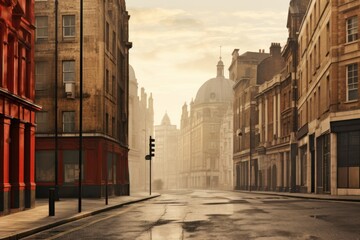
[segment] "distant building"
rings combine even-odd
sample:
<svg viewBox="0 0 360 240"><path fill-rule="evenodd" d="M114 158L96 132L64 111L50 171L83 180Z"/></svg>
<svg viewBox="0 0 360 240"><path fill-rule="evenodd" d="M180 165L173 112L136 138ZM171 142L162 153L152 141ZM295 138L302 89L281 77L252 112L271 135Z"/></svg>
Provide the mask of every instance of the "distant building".
<svg viewBox="0 0 360 240"><path fill-rule="evenodd" d="M0 52L1 58L0 71L1 75L0 80L0 215L6 214L35 206L35 174L34 170L35 162L35 112L41 109L34 102L34 41L34 10L33 8L34 0L22 1L8 1L0 0Z"/></svg>
<svg viewBox="0 0 360 240"><path fill-rule="evenodd" d="M219 187L222 189L233 189L233 136L234 138L233 129L233 111L232 106L229 106L221 122L220 127L220 142L219 165Z"/></svg>
<svg viewBox="0 0 360 240"><path fill-rule="evenodd" d="M257 73L258 75L257 68L259 63L271 55L261 50L258 52L246 52L239 56L239 50L235 49L232 54L232 61L229 70L230 79L234 82L233 88L234 92L233 106L234 146L233 144L234 185L235 189L250 189L250 182L253 189L258 183L258 177L257 173L259 168L258 165L258 157L255 150L258 143L258 132L255 131L255 127L258 123L255 97L258 92ZM250 157L252 162L250 167Z"/></svg>
<svg viewBox="0 0 360 240"><path fill-rule="evenodd" d="M200 88L197 93L195 100L191 102L189 112L186 105L183 106L182 112L179 143L182 147L179 151L179 155L181 164L180 169L180 181L181 187L196 188L220 188L220 165L222 164L220 156L220 128L227 111L233 100L233 92L232 90L233 82L224 77L224 63L220 60L217 66L217 76L205 82Z"/></svg>
<svg viewBox="0 0 360 240"><path fill-rule="evenodd" d="M155 142L156 146L155 157L153 161L153 172L152 179L154 184L154 188L170 189L174 189L179 187L178 178L178 151L178 141L179 131L176 126L177 125L172 125L169 117L166 112L160 125L155 125Z"/></svg>
<svg viewBox="0 0 360 240"><path fill-rule="evenodd" d="M138 84L134 69L129 65L129 78L130 82L129 91L129 165L130 187L131 192L143 190L149 187L149 162L145 160L145 155L148 155L149 141L149 136L154 135L154 120L153 99L151 94L148 98L143 87L141 89L140 96L138 96Z"/></svg>
<svg viewBox="0 0 360 240"><path fill-rule="evenodd" d="M131 45L128 39L128 21L129 17L124 0L110 1L96 1L84 0L83 81L83 162L82 169L83 197L104 197L106 185L108 185L109 195L123 195L129 194L128 156L128 117L129 71L128 58ZM36 1L35 7L36 31L35 73L36 81L35 87L37 103L43 105L43 111L38 113L37 118L36 143L36 168L37 196L42 197L48 196L48 188L54 186L56 158L58 172L57 177L60 197L73 197L78 196L79 158L79 67L80 39L79 20L80 6L78 1ZM58 134L58 153L55 157L55 132ZM55 109L55 82L57 78L57 109ZM56 116L58 125L55 131L55 122Z"/></svg>

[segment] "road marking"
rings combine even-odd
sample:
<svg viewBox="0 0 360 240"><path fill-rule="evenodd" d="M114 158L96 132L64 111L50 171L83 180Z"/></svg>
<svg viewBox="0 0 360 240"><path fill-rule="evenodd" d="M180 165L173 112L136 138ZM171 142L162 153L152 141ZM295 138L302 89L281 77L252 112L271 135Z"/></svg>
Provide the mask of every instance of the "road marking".
<svg viewBox="0 0 360 240"><path fill-rule="evenodd" d="M137 207L144 205L145 204L140 204L142 205L134 205L130 206L127 208L113 215L109 216L96 220L93 221L83 225L61 233L46 239L52 240L60 237L73 232L77 231L94 224L98 223L98 222L106 220L117 216L129 211L134 208Z"/></svg>

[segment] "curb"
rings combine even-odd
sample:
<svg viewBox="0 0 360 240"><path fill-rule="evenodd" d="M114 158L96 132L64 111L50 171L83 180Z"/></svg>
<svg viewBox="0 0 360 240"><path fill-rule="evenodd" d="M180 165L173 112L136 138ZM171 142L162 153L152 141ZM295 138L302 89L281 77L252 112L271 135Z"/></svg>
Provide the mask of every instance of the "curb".
<svg viewBox="0 0 360 240"><path fill-rule="evenodd" d="M56 222L49 224L37 227L20 232L18 232L12 235L9 235L5 237L0 237L0 240L15 240L27 237L40 232L59 226L68 223L99 214L108 211L123 207L123 206L132 204L137 203L155 198L161 196L161 194L147 197L131 201L124 202L119 204L107 207L93 211L81 214L60 220Z"/></svg>
<svg viewBox="0 0 360 240"><path fill-rule="evenodd" d="M258 194L275 196L279 196L295 198L307 199L323 201L335 201L354 202L360 202L360 199L350 198L327 197L322 195L320 196L312 196L296 195L292 195L292 193L270 192L247 191L243 190L233 190L233 192L243 193Z"/></svg>

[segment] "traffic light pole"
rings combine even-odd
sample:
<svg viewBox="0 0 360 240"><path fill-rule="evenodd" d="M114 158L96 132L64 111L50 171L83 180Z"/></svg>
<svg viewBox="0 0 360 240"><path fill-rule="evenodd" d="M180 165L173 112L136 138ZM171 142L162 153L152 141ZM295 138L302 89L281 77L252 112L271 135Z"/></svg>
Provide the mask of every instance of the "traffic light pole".
<svg viewBox="0 0 360 240"><path fill-rule="evenodd" d="M150 159L150 163L149 176L150 180L149 178L149 194L151 197L151 184L152 186L151 181L151 174L152 170L151 172L152 166L152 162Z"/></svg>
<svg viewBox="0 0 360 240"><path fill-rule="evenodd" d="M150 135L149 140L149 154L145 156L145 159L150 161L149 166L149 193L151 196L151 180L152 178L151 173L152 157L153 157L156 155L154 154L155 150L155 139L153 139Z"/></svg>

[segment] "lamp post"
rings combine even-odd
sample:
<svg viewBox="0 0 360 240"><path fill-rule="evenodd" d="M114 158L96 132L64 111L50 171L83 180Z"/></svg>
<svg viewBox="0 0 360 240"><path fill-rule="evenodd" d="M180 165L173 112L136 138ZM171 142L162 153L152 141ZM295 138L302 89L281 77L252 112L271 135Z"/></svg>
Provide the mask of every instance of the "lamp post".
<svg viewBox="0 0 360 240"><path fill-rule="evenodd" d="M252 114L251 99L251 95L250 98L250 112L249 133L250 133L249 136L250 137L249 140L249 169L250 167L249 176L249 190L251 193L252 187L252 155Z"/></svg>
<svg viewBox="0 0 360 240"><path fill-rule="evenodd" d="M79 133L79 173L78 204L78 212L80 213L82 209L82 116L83 98L82 100L83 94L83 0L80 0L80 62L79 60L80 66L80 102Z"/></svg>

